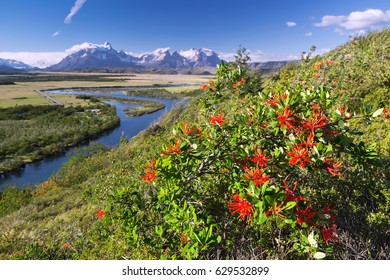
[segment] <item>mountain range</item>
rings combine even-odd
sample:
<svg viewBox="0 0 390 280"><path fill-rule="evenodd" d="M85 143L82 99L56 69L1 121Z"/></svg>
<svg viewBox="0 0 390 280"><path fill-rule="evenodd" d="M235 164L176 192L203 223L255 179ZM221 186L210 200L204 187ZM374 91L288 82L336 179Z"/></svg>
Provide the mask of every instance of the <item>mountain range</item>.
<svg viewBox="0 0 390 280"><path fill-rule="evenodd" d="M134 55L122 51L118 51L113 48L110 43L107 42L101 45L89 43L84 43L80 45L73 46L71 49L67 50L68 55L58 63L47 68L50 71L66 71L87 68L148 68L187 69L199 67L216 67L221 61L217 53L211 50L202 48L198 49L192 49L184 51L177 51L171 52L169 48L161 48L149 53L143 53L139 55Z"/></svg>
<svg viewBox="0 0 390 280"><path fill-rule="evenodd" d="M68 71L86 69L109 68L130 68L142 70L143 69L189 69L215 67L221 63L220 55L212 50L204 48L192 48L188 50L184 50L171 52L169 48L161 48L151 52L136 55L122 51L115 50L110 43L106 42L102 44L85 43L74 46L66 51L67 55L58 63L42 69L32 67L24 63L13 60L0 59L0 72L12 72L37 70L52 71ZM263 68L270 69L279 68L287 63L285 62L268 62L264 63L259 63L251 64L251 68L258 70Z"/></svg>

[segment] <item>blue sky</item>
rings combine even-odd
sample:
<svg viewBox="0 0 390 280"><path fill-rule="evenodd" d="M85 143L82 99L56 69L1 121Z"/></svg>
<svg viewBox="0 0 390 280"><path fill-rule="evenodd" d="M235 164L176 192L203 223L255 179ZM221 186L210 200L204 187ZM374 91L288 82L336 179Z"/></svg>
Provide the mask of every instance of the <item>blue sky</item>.
<svg viewBox="0 0 390 280"><path fill-rule="evenodd" d="M164 1L140 0L2 0L0 8L0 58L41 59L58 59L66 54L66 50L77 44L88 42L102 44L108 40L115 49L135 53L141 53L168 46L173 50L178 50L203 47L212 49L228 57L234 53L240 44L247 48L255 61L278 60L297 57L303 51L307 51L312 45L316 45L318 50L328 50L346 42L352 34L363 34L367 31L390 26L390 0L312 0L308 1L254 0L239 1L225 0L168 0Z"/></svg>

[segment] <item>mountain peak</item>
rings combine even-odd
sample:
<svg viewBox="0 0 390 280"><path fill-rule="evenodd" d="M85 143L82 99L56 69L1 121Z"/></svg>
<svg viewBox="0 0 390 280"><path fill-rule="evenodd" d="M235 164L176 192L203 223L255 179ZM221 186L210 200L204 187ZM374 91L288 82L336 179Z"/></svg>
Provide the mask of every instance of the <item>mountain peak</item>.
<svg viewBox="0 0 390 280"><path fill-rule="evenodd" d="M170 47L165 47L167 48L159 48L154 51L153 50L153 54L157 55L169 53L170 51Z"/></svg>
<svg viewBox="0 0 390 280"><path fill-rule="evenodd" d="M72 46L71 48L66 50L66 52L70 55L81 51L85 51L93 49L112 50L114 50L109 42L105 42L105 43L101 45L99 44L95 44L87 42L81 44Z"/></svg>

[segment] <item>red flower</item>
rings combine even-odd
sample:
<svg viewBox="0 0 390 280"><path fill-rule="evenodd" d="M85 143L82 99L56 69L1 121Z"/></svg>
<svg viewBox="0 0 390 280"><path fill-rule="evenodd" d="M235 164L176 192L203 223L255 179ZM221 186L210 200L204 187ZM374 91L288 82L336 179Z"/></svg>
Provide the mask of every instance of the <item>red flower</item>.
<svg viewBox="0 0 390 280"><path fill-rule="evenodd" d="M390 120L390 115L386 112L388 112L386 107L385 109L384 107L383 111L383 115L384 113L385 118Z"/></svg>
<svg viewBox="0 0 390 280"><path fill-rule="evenodd" d="M201 87L201 90L206 90L207 89L207 85L205 84L204 83Z"/></svg>
<svg viewBox="0 0 390 280"><path fill-rule="evenodd" d="M102 210L99 210L96 214L96 218L100 219L104 217L106 213L106 211L101 209Z"/></svg>
<svg viewBox="0 0 390 280"><path fill-rule="evenodd" d="M292 201L296 201L296 202L305 200L306 199L302 197L302 195L297 196L294 194L296 190L298 182L298 181L295 182L294 187L292 190L289 187L286 180L283 180L284 186L285 184L286 198L286 202Z"/></svg>
<svg viewBox="0 0 390 280"><path fill-rule="evenodd" d="M246 172L246 176L248 179L253 181L256 186L262 185L263 184L269 180L269 176L264 176L263 171L262 169L257 169L257 168L253 170L247 169Z"/></svg>
<svg viewBox="0 0 390 280"><path fill-rule="evenodd" d="M288 126L286 127L288 128L292 128L294 127L292 123L295 119L291 116L293 116L290 111L289 108L285 108L283 114L279 115L278 114L279 124L280 127L284 125Z"/></svg>
<svg viewBox="0 0 390 280"><path fill-rule="evenodd" d="M303 141L301 145L307 147L305 148L310 148L317 145L318 144L314 142L315 136L313 130L309 135L306 141Z"/></svg>
<svg viewBox="0 0 390 280"><path fill-rule="evenodd" d="M326 228L324 227L320 229L324 240L328 246L328 242L331 241L335 242L339 242L338 233L335 229L336 228L336 224L334 224L330 227Z"/></svg>
<svg viewBox="0 0 390 280"><path fill-rule="evenodd" d="M177 140L175 145L170 145L166 147L168 148L164 151L162 151L160 152L167 155L172 154L177 154L177 155L182 153L183 152L179 149L181 142L179 138L178 140Z"/></svg>
<svg viewBox="0 0 390 280"><path fill-rule="evenodd" d="M260 147L259 150L256 150L255 148L255 152L254 157L250 158L248 158L248 160L259 164L262 167L266 166L267 163L269 159L264 154L261 149Z"/></svg>
<svg viewBox="0 0 390 280"><path fill-rule="evenodd" d="M216 125L221 126L223 123L227 118L223 116L223 113L220 113L220 115L214 116L213 115L210 119L210 123L213 125Z"/></svg>
<svg viewBox="0 0 390 280"><path fill-rule="evenodd" d="M190 129L189 126L189 124L185 122L183 122L181 127L182 133L186 135L197 134L200 132L199 129L195 128Z"/></svg>
<svg viewBox="0 0 390 280"><path fill-rule="evenodd" d="M316 69L314 70L319 70L322 66L323 65L323 61L322 61L315 63L314 67Z"/></svg>
<svg viewBox="0 0 390 280"><path fill-rule="evenodd" d="M320 76L318 73L315 73L313 74L314 78L318 79Z"/></svg>
<svg viewBox="0 0 390 280"><path fill-rule="evenodd" d="M285 208L284 206L283 208L284 202L282 202L278 205L273 206L275 207L270 207L267 211L265 215L266 215L267 218L271 212L274 216L275 214L285 219L286 218L287 218L286 216L282 214L282 212Z"/></svg>
<svg viewBox="0 0 390 280"><path fill-rule="evenodd" d="M332 174L334 176L341 177L342 175L339 171L342 166L343 165L339 162L332 160L325 160L325 164L327 165L327 169L331 175Z"/></svg>
<svg viewBox="0 0 390 280"><path fill-rule="evenodd" d="M70 247L70 242L69 244L68 242L64 244L63 247L64 249L68 249L69 245Z"/></svg>
<svg viewBox="0 0 390 280"><path fill-rule="evenodd" d="M300 166L303 168L305 167L308 162L310 162L309 153L307 150L300 145L298 145L294 148L292 148L291 152L288 153L288 156L292 157L289 162L292 165L296 165L299 161Z"/></svg>
<svg viewBox="0 0 390 280"><path fill-rule="evenodd" d="M337 220L337 217L331 214L331 213L334 209L334 207L331 203L329 204L328 205L324 207L323 212L323 213L329 217L326 218L330 217L328 218L333 221Z"/></svg>
<svg viewBox="0 0 390 280"><path fill-rule="evenodd" d="M236 194L232 197L233 201L228 202L228 208L231 210L233 215L237 213L239 213L239 219L242 220L246 219L247 223L248 222L252 219L253 213L253 205L246 200L242 198L239 194Z"/></svg>
<svg viewBox="0 0 390 280"><path fill-rule="evenodd" d="M156 166L155 168L156 163L156 159L154 158L153 157L146 165L144 171L145 175L140 177L149 182L153 182L156 178Z"/></svg>
<svg viewBox="0 0 390 280"><path fill-rule="evenodd" d="M315 225L315 222L311 219L315 216L316 212L311 212L310 209L310 205L307 206L305 210L302 210L297 204L296 206L298 210L295 214L298 217L297 222L302 228L303 223L305 223L307 225L309 223L313 225Z"/></svg>
<svg viewBox="0 0 390 280"><path fill-rule="evenodd" d="M155 171L150 171L152 172L147 172L142 176L140 177L143 179L149 182L153 182L157 177L157 176Z"/></svg>
<svg viewBox="0 0 390 280"><path fill-rule="evenodd" d="M268 98L267 101L267 103L273 107L277 107L278 106L276 100L275 100L272 98Z"/></svg>
<svg viewBox="0 0 390 280"><path fill-rule="evenodd" d="M312 109L313 114L312 118L311 118L307 120L303 120L303 127L312 131L314 131L318 128L326 126L328 121L326 117L324 116L319 107L320 106L314 106L319 104L314 104L313 107L313 111Z"/></svg>

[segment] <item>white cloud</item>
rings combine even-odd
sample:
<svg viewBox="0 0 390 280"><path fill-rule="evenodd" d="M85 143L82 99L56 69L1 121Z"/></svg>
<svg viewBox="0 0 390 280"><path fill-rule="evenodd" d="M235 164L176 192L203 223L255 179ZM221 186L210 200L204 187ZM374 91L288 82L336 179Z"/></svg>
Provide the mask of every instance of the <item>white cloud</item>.
<svg viewBox="0 0 390 280"><path fill-rule="evenodd" d="M297 25L295 22L286 22L286 25L289 27L293 27Z"/></svg>
<svg viewBox="0 0 390 280"><path fill-rule="evenodd" d="M372 26L385 24L390 22L390 10L384 11L376 9L368 9L369 10L367 10L363 12L356 11L358 12L352 12L348 17L346 21L342 23L342 25L345 29L350 30L363 29L368 28Z"/></svg>
<svg viewBox="0 0 390 280"><path fill-rule="evenodd" d="M361 30L379 27L390 23L390 10L384 11L377 9L368 9L364 11L357 11L351 12L348 16L342 15L337 16L333 15L329 15L323 16L321 22L315 24L316 27L323 27L334 26L336 27L335 31L341 34L345 34L344 30Z"/></svg>
<svg viewBox="0 0 390 280"><path fill-rule="evenodd" d="M323 17L322 16L322 20L320 23L316 23L315 26L318 27L325 27L333 25L338 25L345 21L346 19L346 17L344 16L337 16L327 15Z"/></svg>
<svg viewBox="0 0 390 280"><path fill-rule="evenodd" d="M312 36L313 35L312 32L309 32L305 33L305 36Z"/></svg>
<svg viewBox="0 0 390 280"><path fill-rule="evenodd" d="M57 31L53 33L52 36L52 37L56 37L60 35L61 32L59 31Z"/></svg>
<svg viewBox="0 0 390 280"><path fill-rule="evenodd" d="M275 54L265 53L260 50L256 50L252 52L252 51L248 50L250 58L251 58L250 62L259 62L276 61L295 60L300 59L300 55L291 54L289 55L279 55ZM226 61L235 61L235 59L234 55L236 55L236 53L227 53L217 52L221 55L219 55L220 59L222 59Z"/></svg>
<svg viewBox="0 0 390 280"><path fill-rule="evenodd" d="M59 62L67 55L66 52L0 52L0 58L9 59L11 59L23 62L31 66L35 67L44 68L55 64Z"/></svg>
<svg viewBox="0 0 390 280"><path fill-rule="evenodd" d="M64 23L69 24L73 21L72 20L73 16L75 16L84 4L87 1L85 0L76 0L76 1L73 7L72 7L70 12L67 16L64 21Z"/></svg>

